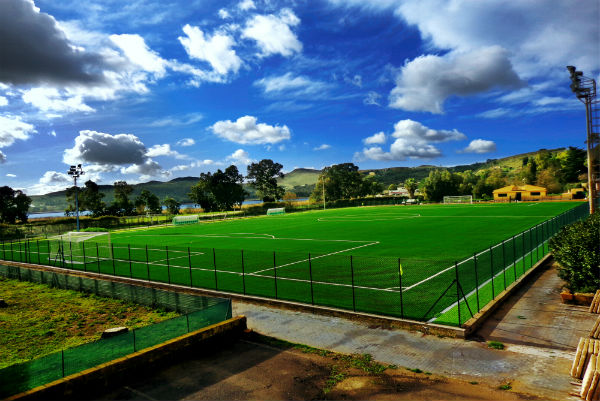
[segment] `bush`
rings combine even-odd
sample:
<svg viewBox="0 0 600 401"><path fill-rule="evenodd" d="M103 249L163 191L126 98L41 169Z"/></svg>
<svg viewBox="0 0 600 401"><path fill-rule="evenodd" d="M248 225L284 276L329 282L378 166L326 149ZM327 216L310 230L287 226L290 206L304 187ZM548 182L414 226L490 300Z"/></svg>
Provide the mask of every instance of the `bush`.
<svg viewBox="0 0 600 401"><path fill-rule="evenodd" d="M558 276L566 282L565 287L573 292L593 292L600 287L600 213L596 213L586 219L563 227L549 242L551 251L555 259L559 263Z"/></svg>

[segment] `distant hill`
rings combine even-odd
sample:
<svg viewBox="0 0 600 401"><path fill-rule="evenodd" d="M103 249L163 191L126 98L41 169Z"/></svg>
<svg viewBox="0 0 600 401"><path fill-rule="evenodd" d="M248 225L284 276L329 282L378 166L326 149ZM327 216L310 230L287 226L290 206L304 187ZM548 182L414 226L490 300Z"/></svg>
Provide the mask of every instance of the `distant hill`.
<svg viewBox="0 0 600 401"><path fill-rule="evenodd" d="M380 182L386 187L392 184L400 184L410 177L420 181L427 177L432 169L446 169L453 172L462 172L468 170L477 171L494 167L498 167L507 170L518 169L522 164L523 158L534 156L545 149L540 150L499 159L489 159L485 162L449 167L443 167L428 165L424 165L416 167L396 167L377 169L361 170L362 174L374 173L376 180ZM191 186L197 183L199 177L180 177L166 182L154 181L132 185L134 190L130 198L136 198L144 188L156 194L161 200L168 196L172 197L182 203L187 203L191 202L187 195L190 191ZM321 171L312 169L300 168L285 174L284 178L278 179L278 183L288 191L294 192L300 197L308 197L312 192ZM31 196L33 201L29 212L63 211L67 206L65 191L61 191L42 195ZM110 203L114 200L113 185L101 185L99 190L105 194L104 202ZM246 189L249 193L249 199L256 198L256 194L254 189L246 185ZM547 150L552 153L563 151L564 148Z"/></svg>

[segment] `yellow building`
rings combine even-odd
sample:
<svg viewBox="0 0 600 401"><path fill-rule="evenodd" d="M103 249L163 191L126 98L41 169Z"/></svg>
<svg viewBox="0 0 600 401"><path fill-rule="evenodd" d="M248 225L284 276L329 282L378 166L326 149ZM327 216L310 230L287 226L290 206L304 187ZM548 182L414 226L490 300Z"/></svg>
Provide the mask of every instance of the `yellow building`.
<svg viewBox="0 0 600 401"><path fill-rule="evenodd" d="M494 190L493 193L494 201L524 201L539 200L547 196L547 188L531 185L524 185L522 186L512 185Z"/></svg>

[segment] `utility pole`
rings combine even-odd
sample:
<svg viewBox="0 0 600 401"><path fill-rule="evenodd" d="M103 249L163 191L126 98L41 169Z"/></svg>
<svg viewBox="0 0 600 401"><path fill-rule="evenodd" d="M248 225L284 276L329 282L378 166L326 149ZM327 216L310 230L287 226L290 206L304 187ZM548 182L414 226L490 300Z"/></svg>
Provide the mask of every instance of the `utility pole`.
<svg viewBox="0 0 600 401"><path fill-rule="evenodd" d="M575 66L567 66L572 83L570 86L573 92L580 101L584 104L586 109L587 153L588 177L588 195L590 214L595 213L597 209L598 195L600 183L600 111L599 102L596 98L596 81L590 77L585 77L581 71L577 71Z"/></svg>
<svg viewBox="0 0 600 401"><path fill-rule="evenodd" d="M79 164L77 166L71 165L68 174L72 176L74 181L75 191L76 213L76 223L77 231L80 232L79 212L78 199L78 195L77 178L85 174L83 170L82 171L82 166L83 165Z"/></svg>

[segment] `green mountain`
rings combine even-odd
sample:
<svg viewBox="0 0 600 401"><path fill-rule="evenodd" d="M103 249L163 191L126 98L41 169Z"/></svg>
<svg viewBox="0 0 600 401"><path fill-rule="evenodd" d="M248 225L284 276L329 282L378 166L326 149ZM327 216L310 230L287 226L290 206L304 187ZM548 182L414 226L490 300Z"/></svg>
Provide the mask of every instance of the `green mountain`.
<svg viewBox="0 0 600 401"><path fill-rule="evenodd" d="M418 182L428 176L430 171L436 169L447 169L453 172L462 172L468 170L477 171L494 167L498 167L508 171L519 168L522 164L523 158L534 156L543 151L555 153L565 150L561 148L549 150L541 149L537 151L521 154L499 159L489 159L485 162L449 167L443 167L428 165L424 165L416 167L396 167L379 169L361 170L364 175L371 174L386 187L392 184L400 184L409 178L415 178ZM134 190L130 198L133 199L140 194L144 188L157 195L161 199L170 196L182 203L191 203L187 195L190 191L191 186L197 183L199 177L181 177L166 182L154 181L132 185ZM293 192L300 197L308 197L312 192L319 176L320 170L300 168L285 174L284 178L278 179L278 183L288 191ZM30 196L33 200L30 212L64 211L67 206L65 191L60 191L43 195ZM104 201L108 204L114 200L112 185L101 185L99 190L105 194ZM248 199L256 199L256 190L245 184L245 188L249 194Z"/></svg>

